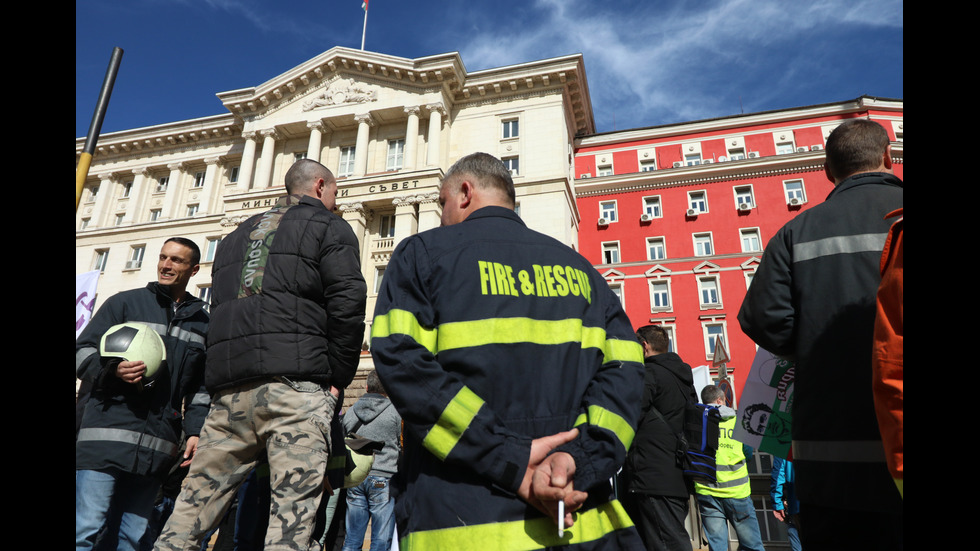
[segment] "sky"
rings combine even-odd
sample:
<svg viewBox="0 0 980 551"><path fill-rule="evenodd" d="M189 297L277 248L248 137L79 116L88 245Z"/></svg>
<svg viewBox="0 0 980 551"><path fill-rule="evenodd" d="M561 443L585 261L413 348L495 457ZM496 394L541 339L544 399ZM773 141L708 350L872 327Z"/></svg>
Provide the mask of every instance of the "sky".
<svg viewBox="0 0 980 551"><path fill-rule="evenodd" d="M849 100L864 95L903 99L903 0L811 0L803 3L780 0L473 0L458 2L428 0L370 0L364 49L407 59L458 51L467 72L573 54L583 54L598 133ZM76 137L86 137L114 46L125 50L102 128L103 133L227 113L215 94L260 84L335 46L359 49L365 15L358 0L76 0Z"/></svg>

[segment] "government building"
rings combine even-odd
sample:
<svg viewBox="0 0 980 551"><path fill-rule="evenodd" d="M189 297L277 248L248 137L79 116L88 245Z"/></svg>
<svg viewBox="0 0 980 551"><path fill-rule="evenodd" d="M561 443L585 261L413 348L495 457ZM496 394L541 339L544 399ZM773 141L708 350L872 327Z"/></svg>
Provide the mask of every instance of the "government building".
<svg viewBox="0 0 980 551"><path fill-rule="evenodd" d="M863 117L878 121L891 135L895 174L903 178L903 100L865 96L847 101L597 134L582 55L573 55L468 73L458 52L411 59L337 47L253 87L217 93L223 114L104 134L99 138L76 213L76 275L99 269L96 310L108 296L156 280L156 257L165 239L176 235L191 238L202 248L201 269L187 289L206 300L210 297L210 264L220 240L244 220L271 207L284 192L283 177L292 163L304 157L322 162L338 177L338 210L359 238L362 270L368 286L367 325L359 374L345 401L348 407L362 391L364 375L371 366L369 334L374 303L391 254L402 238L440 225L439 180L453 161L478 150L498 156L513 173L519 216L532 228L562 241L585 256L620 297L634 327L659 323L671 334L672 348L691 366L704 366L713 377L730 375L737 399L756 353L755 345L740 331L736 316L766 243L787 220L824 200L832 188L823 171L823 149L829 132L846 118ZM756 454L759 492L758 509L765 539L779 549L782 541L769 521L766 454ZM76 167L84 146L85 137L76 139ZM724 343L726 358L715 358L718 340Z"/></svg>

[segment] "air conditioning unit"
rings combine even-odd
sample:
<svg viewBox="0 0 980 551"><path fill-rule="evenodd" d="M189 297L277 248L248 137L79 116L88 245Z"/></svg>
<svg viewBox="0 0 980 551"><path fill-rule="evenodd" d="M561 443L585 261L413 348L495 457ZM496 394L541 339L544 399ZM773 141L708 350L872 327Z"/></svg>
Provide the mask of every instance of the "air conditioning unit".
<svg viewBox="0 0 980 551"><path fill-rule="evenodd" d="M141 268L142 261L140 260L131 260L126 262L126 269L128 270L139 269Z"/></svg>
<svg viewBox="0 0 980 551"><path fill-rule="evenodd" d="M591 173L583 173L581 174L580 175L580 179L585 179L590 178L592 177Z"/></svg>
<svg viewBox="0 0 980 551"><path fill-rule="evenodd" d="M811 151L823 150L824 148L824 146L820 144L816 144L811 146L810 147Z"/></svg>
<svg viewBox="0 0 980 551"><path fill-rule="evenodd" d="M727 156L721 156L716 160L719 162L726 162L729 160Z"/></svg>
<svg viewBox="0 0 980 551"><path fill-rule="evenodd" d="M749 157L747 158L759 158L760 156L759 152L754 152L750 151L747 156Z"/></svg>
<svg viewBox="0 0 980 551"><path fill-rule="evenodd" d="M600 217L597 222L599 226L606 226L610 223L609 222L607 219Z"/></svg>
<svg viewBox="0 0 980 551"><path fill-rule="evenodd" d="M751 210L751 205L747 203L740 203L738 206L738 210L741 211L747 211Z"/></svg>
<svg viewBox="0 0 980 551"><path fill-rule="evenodd" d="M788 204L792 206L797 206L802 204L801 200L799 198L793 197L795 198L791 198Z"/></svg>
<svg viewBox="0 0 980 551"><path fill-rule="evenodd" d="M640 218L640 222L648 222L652 220L652 216L649 214L646 213L642 214Z"/></svg>
<svg viewBox="0 0 980 551"><path fill-rule="evenodd" d="M690 217L696 217L699 213L699 211L695 209L691 208L689 210L688 208L686 215Z"/></svg>
<svg viewBox="0 0 980 551"><path fill-rule="evenodd" d="M710 159L704 159L700 162L703 164L710 164L714 162L714 160Z"/></svg>
<svg viewBox="0 0 980 551"><path fill-rule="evenodd" d="M800 153L809 151L809 148L806 146L800 146L796 148L796 152Z"/></svg>
<svg viewBox="0 0 980 551"><path fill-rule="evenodd" d="M682 167L683 165L683 163L679 161L675 161L672 166L675 168Z"/></svg>

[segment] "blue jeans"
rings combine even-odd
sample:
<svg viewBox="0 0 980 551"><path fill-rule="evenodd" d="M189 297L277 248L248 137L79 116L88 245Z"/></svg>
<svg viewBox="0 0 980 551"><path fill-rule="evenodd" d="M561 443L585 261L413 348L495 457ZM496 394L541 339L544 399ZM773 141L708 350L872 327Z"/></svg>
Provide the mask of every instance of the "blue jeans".
<svg viewBox="0 0 980 551"><path fill-rule="evenodd" d="M394 528L394 502L389 495L390 479L386 477L368 476L360 485L347 489L346 536L343 551L358 551L362 549L363 540L369 517L372 522L370 551L389 551Z"/></svg>
<svg viewBox="0 0 980 551"><path fill-rule="evenodd" d="M705 534L711 551L726 551L728 547L729 536L728 521L734 526L739 544L738 550L753 551L765 551L762 541L761 534L756 513L751 497L739 498L720 498L712 496L697 494L696 498L698 502Z"/></svg>
<svg viewBox="0 0 980 551"><path fill-rule="evenodd" d="M76 470L76 550L87 550L92 548L100 530L105 523L111 506L120 519L117 545L119 550L134 551L138 550L140 540L146 530L149 519L153 511L154 502L161 483L155 479L115 470L100 471L84 470Z"/></svg>

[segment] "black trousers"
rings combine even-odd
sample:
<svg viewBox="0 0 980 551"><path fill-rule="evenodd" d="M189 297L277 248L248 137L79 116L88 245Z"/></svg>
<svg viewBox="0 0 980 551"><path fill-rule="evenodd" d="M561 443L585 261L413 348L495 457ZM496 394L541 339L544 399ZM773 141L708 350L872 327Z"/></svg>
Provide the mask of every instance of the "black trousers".
<svg viewBox="0 0 980 551"><path fill-rule="evenodd" d="M691 539L684 524L688 511L689 498L635 494L630 494L624 502L627 511L634 523L647 550L652 551L665 551L692 550Z"/></svg>

